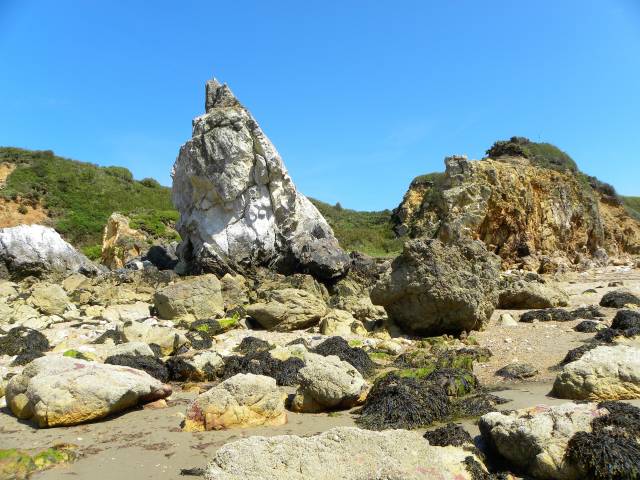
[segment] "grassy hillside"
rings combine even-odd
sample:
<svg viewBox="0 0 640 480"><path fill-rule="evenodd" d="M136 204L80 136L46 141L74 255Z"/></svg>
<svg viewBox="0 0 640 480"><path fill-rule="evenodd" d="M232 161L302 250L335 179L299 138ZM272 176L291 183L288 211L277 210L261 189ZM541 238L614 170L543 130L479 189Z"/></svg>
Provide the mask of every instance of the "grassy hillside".
<svg viewBox="0 0 640 480"><path fill-rule="evenodd" d="M178 212L172 207L170 190L152 179L134 180L130 171L122 167L103 167L60 157L49 151L34 151L8 147L0 147L0 164L9 163L16 167L7 179L5 187L0 192L0 196L14 200L25 206L39 204L49 211L53 225L67 240L80 247L90 256L95 257L99 252L103 228L110 214L116 211L131 217L131 227L143 230L155 237L175 238L176 232L170 228L178 218ZM384 256L395 254L401 250L402 242L394 238L390 222L391 211L373 212L358 212L312 200L333 228L340 243L347 250L358 250L371 255Z"/></svg>
<svg viewBox="0 0 640 480"><path fill-rule="evenodd" d="M39 204L48 210L54 226L67 240L81 247L90 247L101 243L102 230L111 212L117 211L132 217L132 227L144 230L157 237L175 238L175 231L166 227L177 220L178 216L171 203L170 190L152 179L134 180L130 171L122 167L100 167L96 165L62 158L49 151L33 151L16 148L0 147L0 163L10 163L16 167L7 179L5 187L0 192L0 196L17 201L24 205Z"/></svg>
<svg viewBox="0 0 640 480"><path fill-rule="evenodd" d="M345 209L338 204L334 206L314 199L310 199L332 227L342 247L348 251L356 250L372 256L391 256L399 254L402 249L403 240L395 238L392 228L390 210L368 212Z"/></svg>
<svg viewBox="0 0 640 480"><path fill-rule="evenodd" d="M640 197L624 196L620 196L623 202L630 214L640 221Z"/></svg>

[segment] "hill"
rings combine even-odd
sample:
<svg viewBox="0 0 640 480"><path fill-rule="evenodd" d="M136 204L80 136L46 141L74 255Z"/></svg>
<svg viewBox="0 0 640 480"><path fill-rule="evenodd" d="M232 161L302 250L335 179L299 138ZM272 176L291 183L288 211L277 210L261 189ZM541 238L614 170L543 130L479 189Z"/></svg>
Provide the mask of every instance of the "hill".
<svg viewBox="0 0 640 480"><path fill-rule="evenodd" d="M640 197L626 196L621 196L622 201L629 212L633 217L640 221Z"/></svg>
<svg viewBox="0 0 640 480"><path fill-rule="evenodd" d="M58 156L51 151L38 151L9 147L0 147L0 228L21 223L41 223L53 226L68 240L94 258L98 255L104 226L110 214L116 211L131 217L131 227L144 231L154 238L175 239L178 235L172 228L179 216L171 201L171 188L162 186L154 179L135 180L128 169L116 166L103 167ZM390 222L391 214L389 210L378 212L361 212L342 208L312 199L314 204L328 221L344 249L355 250L374 256L387 256L396 254L401 250L402 242L394 237Z"/></svg>
<svg viewBox="0 0 640 480"><path fill-rule="evenodd" d="M9 147L0 147L0 164L4 173L4 185L0 190L0 198L4 212L2 226L20 223L44 223L53 226L69 241L95 257L95 246L101 244L103 228L109 215L116 210L132 218L131 226L145 231L155 237L175 238L177 234L170 226L179 218L172 205L170 189L162 186L154 179L135 180L128 169L121 167L102 167L89 163L72 160L57 156L51 151L35 151Z"/></svg>

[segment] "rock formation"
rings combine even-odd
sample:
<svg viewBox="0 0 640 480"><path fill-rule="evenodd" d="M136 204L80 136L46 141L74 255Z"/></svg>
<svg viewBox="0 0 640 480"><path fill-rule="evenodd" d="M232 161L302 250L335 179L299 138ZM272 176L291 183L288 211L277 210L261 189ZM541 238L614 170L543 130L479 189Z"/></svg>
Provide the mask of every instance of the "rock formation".
<svg viewBox="0 0 640 480"><path fill-rule="evenodd" d="M442 174L434 174L417 178L412 183L401 204L394 212L395 232L415 237L439 238L445 241L453 241L459 238L481 239L490 250L501 256L506 265L526 266L534 270L548 270L545 257L562 257L568 263L576 264L593 259L600 261L606 260L608 255L640 254L640 223L629 216L616 197L599 191L595 180L573 170L560 171L535 165L521 157L503 157L470 162L466 157L454 156L445 159L446 171Z"/></svg>
<svg viewBox="0 0 640 480"><path fill-rule="evenodd" d="M129 223L129 218L119 213L113 213L109 218L104 228L101 258L101 263L111 269L123 268L125 264L129 261L139 257L146 244L146 236L137 230L130 228Z"/></svg>
<svg viewBox="0 0 640 480"><path fill-rule="evenodd" d="M306 197L297 191L278 153L250 113L236 98L227 86L212 80L206 84L206 113L193 121L193 136L181 148L173 169L173 201L180 214L177 228L183 240L179 252L183 268L220 274L230 272L246 273L256 266L268 266L283 272L302 271L325 280L340 278L348 270L349 258L340 248L329 225Z"/></svg>
<svg viewBox="0 0 640 480"><path fill-rule="evenodd" d="M20 279L31 275L39 277L53 275L65 275L75 272L96 274L99 269L83 255L78 252L55 231L51 228L40 225L19 225L21 226L0 229L0 278L7 278Z"/></svg>

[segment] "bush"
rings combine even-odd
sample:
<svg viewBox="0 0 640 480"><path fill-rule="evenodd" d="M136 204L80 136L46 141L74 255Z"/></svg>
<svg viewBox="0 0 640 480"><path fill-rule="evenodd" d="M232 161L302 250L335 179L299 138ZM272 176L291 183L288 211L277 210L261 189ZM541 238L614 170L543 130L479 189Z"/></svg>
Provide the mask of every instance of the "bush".
<svg viewBox="0 0 640 480"><path fill-rule="evenodd" d="M512 137L508 140L501 141L497 141L485 153L491 158L498 158L502 156L519 156L529 159L532 165L559 171L578 171L577 165L570 156L552 144L533 142L524 137Z"/></svg>
<svg viewBox="0 0 640 480"><path fill-rule="evenodd" d="M92 245L90 246L86 246L81 249L83 254L88 258L91 260L95 261L101 259L102 247L101 245Z"/></svg>
<svg viewBox="0 0 640 480"><path fill-rule="evenodd" d="M148 177L141 180L140 179L140 184L141 184L149 188L157 188L161 187L160 183L156 180Z"/></svg>
<svg viewBox="0 0 640 480"><path fill-rule="evenodd" d="M133 175L127 168L123 167L114 166L104 167L106 173L120 179L131 182L133 181Z"/></svg>

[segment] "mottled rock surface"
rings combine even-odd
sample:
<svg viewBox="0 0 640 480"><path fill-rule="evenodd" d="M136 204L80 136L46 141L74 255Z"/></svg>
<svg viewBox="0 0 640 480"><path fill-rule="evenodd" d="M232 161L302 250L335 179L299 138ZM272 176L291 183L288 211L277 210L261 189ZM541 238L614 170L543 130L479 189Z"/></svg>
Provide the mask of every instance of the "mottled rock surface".
<svg viewBox="0 0 640 480"><path fill-rule="evenodd" d="M127 262L140 256L145 247L146 237L143 233L129 227L129 218L119 213L113 213L108 219L104 229L101 257L101 263L111 269L123 268Z"/></svg>
<svg viewBox="0 0 640 480"><path fill-rule="evenodd" d="M224 312L224 303L222 295L220 282L214 274L208 274L190 278L167 286L160 289L154 294L154 303L160 318L174 320L191 321L221 316Z"/></svg>
<svg viewBox="0 0 640 480"><path fill-rule="evenodd" d="M402 254L393 261L391 271L378 282L371 293L372 303L384 306L390 319L408 331L421 334L438 335L444 333L456 333L480 329L488 321L498 302L499 257L487 252L482 242L461 240L457 245L448 245L439 240L416 239L407 242Z"/></svg>
<svg viewBox="0 0 640 480"><path fill-rule="evenodd" d="M342 426L311 437L288 435L269 437L256 436L230 443L219 449L206 469L205 478L209 480L262 480L276 478L280 480L361 480L366 479L413 480L423 479L468 480L474 478L466 469L464 460L473 454L458 447L433 447L416 432L397 430L375 432Z"/></svg>
<svg viewBox="0 0 640 480"><path fill-rule="evenodd" d="M193 121L193 136L181 148L173 169L173 201L181 215L177 228L183 240L179 253L184 268L221 274L232 271L244 273L257 266L268 266L283 271L304 271L323 279L334 279L345 274L349 266L349 258L340 248L329 225L306 197L297 191L278 153L250 113L236 98L227 86L212 80L206 84L206 113Z"/></svg>

